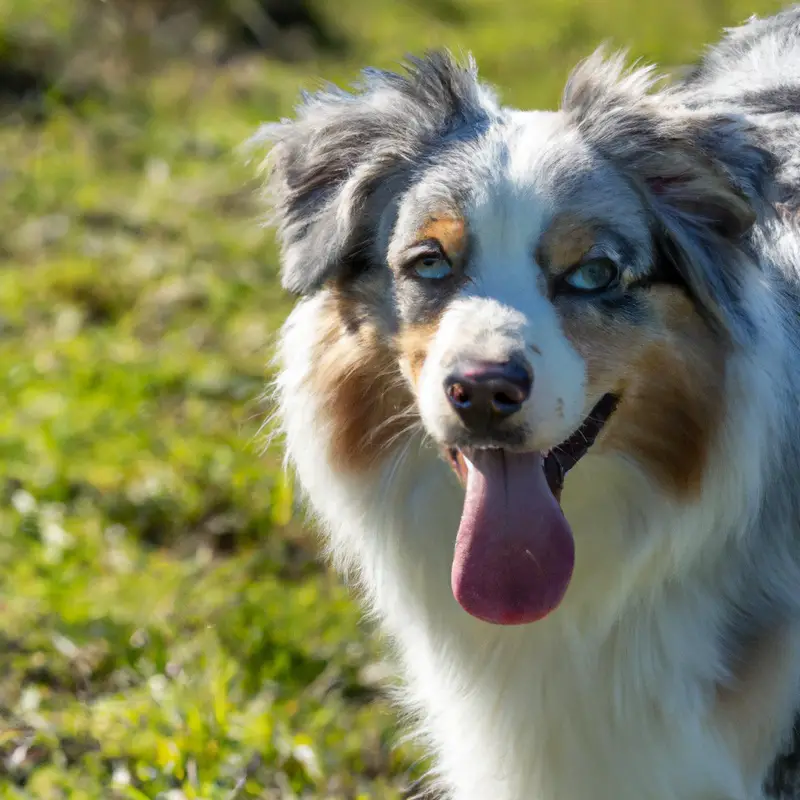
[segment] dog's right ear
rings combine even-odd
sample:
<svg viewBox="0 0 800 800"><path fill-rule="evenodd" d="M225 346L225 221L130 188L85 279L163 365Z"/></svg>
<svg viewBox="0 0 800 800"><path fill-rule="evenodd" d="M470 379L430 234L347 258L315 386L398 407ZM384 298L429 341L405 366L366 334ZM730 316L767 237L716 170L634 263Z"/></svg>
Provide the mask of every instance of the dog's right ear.
<svg viewBox="0 0 800 800"><path fill-rule="evenodd" d="M421 59L410 59L403 74L368 69L352 93L333 88L304 96L294 119L264 126L255 138L273 145L265 166L269 169L268 191L274 209L282 258L281 282L287 290L305 295L332 279L340 279L369 267L375 257L373 245L380 217L427 153L457 128L482 125L496 109L492 94L478 83L474 61L460 67L448 53L432 53Z"/></svg>

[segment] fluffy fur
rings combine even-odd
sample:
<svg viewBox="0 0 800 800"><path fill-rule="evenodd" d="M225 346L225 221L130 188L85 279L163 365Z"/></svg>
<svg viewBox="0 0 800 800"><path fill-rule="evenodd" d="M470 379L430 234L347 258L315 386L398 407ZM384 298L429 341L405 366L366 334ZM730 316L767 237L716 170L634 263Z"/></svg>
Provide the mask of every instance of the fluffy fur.
<svg viewBox="0 0 800 800"><path fill-rule="evenodd" d="M331 89L304 98L295 118L264 129L287 288L304 295L282 329L276 397L289 460L326 535L336 566L359 586L399 651L408 697L436 759L439 789L456 800L759 800L775 757L786 747L800 700L800 525L799 300L800 231L793 211L800 196L800 11L794 9L730 32L683 82L664 89L649 68L626 70L622 58L595 54L570 77L559 112L522 112L504 107L478 79L474 63L460 66L443 54L412 61L404 75L370 70L352 93ZM492 626L463 612L450 590L450 567L465 494L441 451L473 442L444 398L442 379L459 359L501 360L524 357L535 375L531 397L485 444L533 450L555 447L573 432L605 392L622 398L594 446L566 477L561 503L576 540L577 567L561 607L538 623L515 627ZM563 280L581 262L598 256L619 266L614 288L588 297L563 290ZM422 280L414 272L414 250L433 239L449 272L443 280Z"/></svg>

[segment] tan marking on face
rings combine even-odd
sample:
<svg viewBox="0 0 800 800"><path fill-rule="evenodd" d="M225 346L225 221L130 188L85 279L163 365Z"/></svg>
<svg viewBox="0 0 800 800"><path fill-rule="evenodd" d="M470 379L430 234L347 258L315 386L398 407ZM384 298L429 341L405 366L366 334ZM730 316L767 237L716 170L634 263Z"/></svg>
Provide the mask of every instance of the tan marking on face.
<svg viewBox="0 0 800 800"><path fill-rule="evenodd" d="M417 233L416 240L421 241L428 239L435 239L440 243L446 256L455 263L461 260L465 254L467 242L467 228L465 220L461 217L453 216L430 217Z"/></svg>
<svg viewBox="0 0 800 800"><path fill-rule="evenodd" d="M563 317L565 333L587 363L588 394L597 398L610 391L622 396L622 401L597 440L598 452L617 451L631 456L677 497L696 497L699 493L712 446L724 412L724 387L727 347L708 327L687 297L675 287L658 286L647 292L649 318L645 324L633 324L583 307L581 312Z"/></svg>
<svg viewBox="0 0 800 800"><path fill-rule="evenodd" d="M574 214L565 212L556 217L543 234L537 248L537 262L553 276L560 274L573 267L581 261L591 249L596 239L596 232L592 223Z"/></svg>
<svg viewBox="0 0 800 800"><path fill-rule="evenodd" d="M630 384L623 387L623 412L609 430L607 445L630 453L678 496L698 496L702 487L702 481L721 414L722 392L722 375L704 372L706 368L713 369L713 364L693 364L675 354L670 347L653 346L647 349Z"/></svg>
<svg viewBox="0 0 800 800"><path fill-rule="evenodd" d="M329 417L331 428L330 457L336 467L356 473L370 468L400 442L413 421L414 409L413 401L400 372L398 362L389 337L381 331L378 322L361 321L356 328L350 322L356 312L349 299L333 292L322 316L320 334L314 353L310 382L313 390L320 398L320 411Z"/></svg>
<svg viewBox="0 0 800 800"><path fill-rule="evenodd" d="M414 386L418 385L419 377L427 357L431 342L437 331L438 321L406 326L397 337L396 343L400 358L405 367Z"/></svg>

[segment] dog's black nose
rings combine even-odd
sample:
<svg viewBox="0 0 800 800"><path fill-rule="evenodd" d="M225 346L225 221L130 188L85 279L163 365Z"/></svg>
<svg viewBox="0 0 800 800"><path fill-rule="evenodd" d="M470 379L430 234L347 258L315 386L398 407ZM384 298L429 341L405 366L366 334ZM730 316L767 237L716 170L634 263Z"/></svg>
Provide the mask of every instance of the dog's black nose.
<svg viewBox="0 0 800 800"><path fill-rule="evenodd" d="M444 388L449 403L469 428L481 429L518 411L530 394L532 386L532 373L519 361L511 360L503 363L485 362L462 363L445 379Z"/></svg>

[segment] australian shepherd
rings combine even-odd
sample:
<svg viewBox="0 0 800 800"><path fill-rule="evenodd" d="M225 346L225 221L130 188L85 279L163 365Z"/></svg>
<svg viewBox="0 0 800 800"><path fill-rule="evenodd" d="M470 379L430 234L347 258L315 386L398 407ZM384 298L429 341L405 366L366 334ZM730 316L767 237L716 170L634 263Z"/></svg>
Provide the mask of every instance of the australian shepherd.
<svg viewBox="0 0 800 800"><path fill-rule="evenodd" d="M691 72L667 84L650 67L626 67L624 57L597 52L571 74L557 112L507 108L477 76L475 66L439 53L411 60L402 73L369 69L353 92L330 88L304 96L294 119L267 126L269 180L282 250L282 284L302 297L281 330L276 403L291 465L326 536L335 565L358 586L398 650L408 700L435 759L438 790L456 800L754 800L769 796L769 774L789 742L800 697L800 12L800 6L730 31Z"/></svg>

